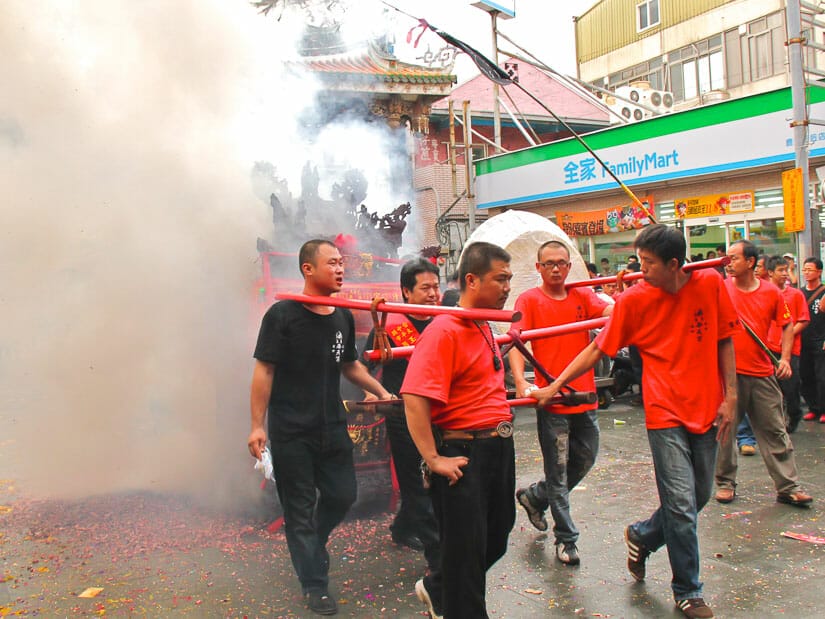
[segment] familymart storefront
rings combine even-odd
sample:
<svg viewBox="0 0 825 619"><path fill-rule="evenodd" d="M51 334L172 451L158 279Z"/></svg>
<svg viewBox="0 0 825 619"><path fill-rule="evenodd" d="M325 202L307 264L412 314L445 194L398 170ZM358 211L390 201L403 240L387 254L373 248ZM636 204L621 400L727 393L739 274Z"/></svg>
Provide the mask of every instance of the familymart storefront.
<svg viewBox="0 0 825 619"><path fill-rule="evenodd" d="M798 205L784 200L782 174L793 167L790 87L779 90L658 117L585 135L584 139L620 179L654 212L657 220L682 228L689 245L688 255L703 254L741 238L752 239L765 253L797 252L794 232L805 218ZM648 223L642 210L632 206L629 198L580 143L573 138L475 162L477 208L495 211L511 208L526 209L548 217L576 238L581 253L595 263L605 257L615 266L620 266L630 253L637 230ZM810 129L811 179L817 179L814 169L825 164L825 127ZM825 90L810 88L810 118L825 118ZM821 229L811 231L817 247L821 236ZM817 190L811 204L820 204L821 196Z"/></svg>

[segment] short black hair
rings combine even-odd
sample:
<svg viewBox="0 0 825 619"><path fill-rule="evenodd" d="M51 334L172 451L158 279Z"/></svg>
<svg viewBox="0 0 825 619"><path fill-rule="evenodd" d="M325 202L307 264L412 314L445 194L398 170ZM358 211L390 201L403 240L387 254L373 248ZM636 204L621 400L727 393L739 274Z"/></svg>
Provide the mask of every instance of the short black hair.
<svg viewBox="0 0 825 619"><path fill-rule="evenodd" d="M568 256L568 260L570 257L570 250L567 245L560 241L554 240L550 240L543 243L540 246L537 251L537 261L541 260L540 259L541 253L546 247L559 247L565 250Z"/></svg>
<svg viewBox="0 0 825 619"><path fill-rule="evenodd" d="M457 306L460 296L459 290L453 288L445 291L442 297L441 302L441 306Z"/></svg>
<svg viewBox="0 0 825 619"><path fill-rule="evenodd" d="M610 260L608 258L604 257L602 259L601 257L600 263L606 264L610 264Z"/></svg>
<svg viewBox="0 0 825 619"><path fill-rule="evenodd" d="M788 261L782 256L777 255L773 255L766 258L764 268L769 272L774 272L777 267L784 266L789 266Z"/></svg>
<svg viewBox="0 0 825 619"><path fill-rule="evenodd" d="M402 295L403 297L403 289L413 290L417 282L417 276L422 273L432 273L439 277L440 274L437 266L428 260L422 257L418 257L408 261L402 267L400 273L400 285L402 289ZM404 300L406 303L406 298L404 295Z"/></svg>
<svg viewBox="0 0 825 619"><path fill-rule="evenodd" d="M731 247L738 244L742 246L743 256L746 259L753 258L754 262L752 269L754 270L760 256L759 250L753 242L743 239L742 240L738 240L731 244Z"/></svg>
<svg viewBox="0 0 825 619"><path fill-rule="evenodd" d="M653 224L644 228L635 240L634 247L636 251L641 249L649 251L666 263L672 259L676 259L680 267L684 264L686 253L686 243L683 235L675 228L662 224Z"/></svg>
<svg viewBox="0 0 825 619"><path fill-rule="evenodd" d="M814 257L810 257L806 258L803 264L807 264L810 263L814 264L816 269L818 270L822 270L823 269L823 265L822 261L818 258Z"/></svg>
<svg viewBox="0 0 825 619"><path fill-rule="evenodd" d="M337 249L337 246L331 241L324 239L313 239L304 243L299 250L299 269L303 277L302 265L305 263L310 263L314 265L315 258L321 245L328 245Z"/></svg>
<svg viewBox="0 0 825 619"><path fill-rule="evenodd" d="M466 288L466 278L467 274L472 274L478 277L482 277L492 269L492 261L497 260L509 263L511 260L511 256L507 251L500 247L491 243L485 242L474 242L465 248L458 268L460 283L460 290L463 292Z"/></svg>

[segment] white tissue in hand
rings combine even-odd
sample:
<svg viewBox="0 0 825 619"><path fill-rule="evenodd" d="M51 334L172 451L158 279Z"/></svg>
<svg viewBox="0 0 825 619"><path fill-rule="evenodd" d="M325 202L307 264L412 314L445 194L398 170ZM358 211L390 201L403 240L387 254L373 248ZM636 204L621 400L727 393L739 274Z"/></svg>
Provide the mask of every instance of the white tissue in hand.
<svg viewBox="0 0 825 619"><path fill-rule="evenodd" d="M261 470L265 478L274 482L272 459L268 447L265 447L261 453L261 459L256 461L254 465L254 470Z"/></svg>

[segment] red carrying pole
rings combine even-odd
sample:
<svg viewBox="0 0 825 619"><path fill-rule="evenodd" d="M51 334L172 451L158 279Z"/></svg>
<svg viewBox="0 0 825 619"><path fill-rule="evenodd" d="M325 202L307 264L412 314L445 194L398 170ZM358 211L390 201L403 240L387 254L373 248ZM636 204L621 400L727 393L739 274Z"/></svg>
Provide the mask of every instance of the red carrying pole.
<svg viewBox="0 0 825 619"><path fill-rule="evenodd" d="M404 264L404 260L378 256L370 254L372 261L381 262L391 264L402 265ZM272 251L270 252L261 252L261 255L270 255L280 257L297 258L299 253L280 252ZM345 258L349 254L344 254Z"/></svg>
<svg viewBox="0 0 825 619"><path fill-rule="evenodd" d="M499 322L517 322L521 317L520 313L512 310L503 310L472 308L452 307L382 302L377 304L376 311L383 312L430 316L446 314L470 320L485 320ZM314 296L285 292L277 292L274 297L279 300L291 300L312 305L331 306L368 311L372 309L372 302L363 300L349 299L338 297Z"/></svg>
<svg viewBox="0 0 825 619"><path fill-rule="evenodd" d="M521 332L520 337L521 341L526 341L556 336L603 327L608 321L607 317L598 318L555 326L528 330ZM411 356L415 346L392 347L393 358L406 358ZM371 361L378 361L381 357L381 350L365 350L364 357ZM495 335L495 340L499 345L510 343L513 339L507 334Z"/></svg>
<svg viewBox="0 0 825 619"><path fill-rule="evenodd" d="M398 398L389 400L367 400L354 402L353 404L361 406L389 406L398 409L403 408L403 399ZM538 403L536 399L529 397L517 398L508 399L507 402L510 407L521 406L534 406ZM550 398L548 403L565 404L566 400L563 394L557 394Z"/></svg>
<svg viewBox="0 0 825 619"><path fill-rule="evenodd" d="M683 265L682 270L688 272L701 269L727 265L730 261L730 257L724 256L723 257L691 263L687 263ZM617 277L616 275L565 283L565 288L572 288L588 286L597 286L617 282ZM644 278L642 272L634 272L632 273L627 273L622 277L623 281L632 281Z"/></svg>
<svg viewBox="0 0 825 619"><path fill-rule="evenodd" d="M607 322L609 318L598 318L584 321L575 322L564 325L527 330L520 333L520 338L524 341L556 336L603 327ZM724 257L691 263L687 263L682 267L685 272L726 265L730 262L730 258ZM566 284L567 288L595 285L606 283L613 283L617 280L616 276L612 276L580 281ZM393 358L408 358L414 349L413 345L392 348ZM371 361L378 361L381 357L381 351L373 350L367 350L364 354L365 358ZM513 340L508 334L495 336L496 342L500 344L508 344ZM625 275L624 281L639 279L643 277L641 272ZM512 321L518 321L517 317Z"/></svg>

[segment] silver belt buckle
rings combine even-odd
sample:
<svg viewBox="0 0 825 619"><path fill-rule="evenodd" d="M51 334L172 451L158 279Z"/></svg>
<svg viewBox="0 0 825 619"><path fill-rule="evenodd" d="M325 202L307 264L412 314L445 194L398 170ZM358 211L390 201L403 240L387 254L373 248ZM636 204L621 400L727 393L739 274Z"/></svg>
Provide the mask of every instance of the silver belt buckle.
<svg viewBox="0 0 825 619"><path fill-rule="evenodd" d="M501 421L496 427L496 433L502 438L510 438L513 434L513 424L508 421Z"/></svg>

